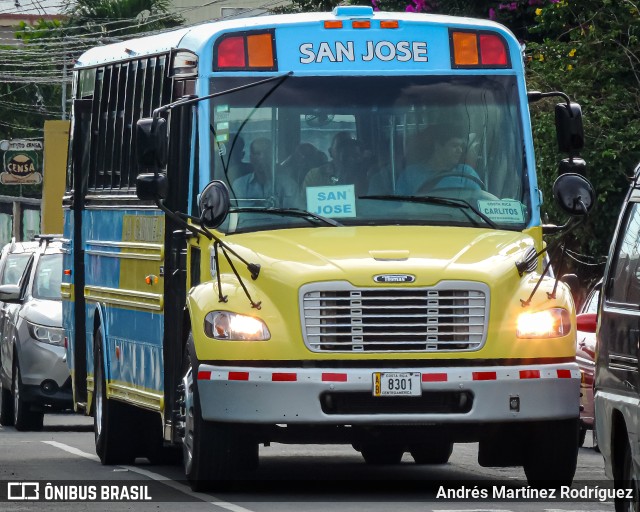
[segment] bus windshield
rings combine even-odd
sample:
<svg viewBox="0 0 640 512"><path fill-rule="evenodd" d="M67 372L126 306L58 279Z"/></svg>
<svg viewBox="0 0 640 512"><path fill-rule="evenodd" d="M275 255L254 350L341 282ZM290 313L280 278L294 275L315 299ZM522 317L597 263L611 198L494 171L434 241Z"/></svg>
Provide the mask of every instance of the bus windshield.
<svg viewBox="0 0 640 512"><path fill-rule="evenodd" d="M342 225L381 225L398 224L467 226L522 230L528 223L531 211L516 77L505 76L395 76L291 77L219 96L211 102L211 179L223 179L230 187L233 211L221 229L229 233L269 229L329 225L318 218L331 219ZM256 77L230 78L212 78L210 92L218 92L259 81ZM299 210L311 212L312 216L299 215Z"/></svg>

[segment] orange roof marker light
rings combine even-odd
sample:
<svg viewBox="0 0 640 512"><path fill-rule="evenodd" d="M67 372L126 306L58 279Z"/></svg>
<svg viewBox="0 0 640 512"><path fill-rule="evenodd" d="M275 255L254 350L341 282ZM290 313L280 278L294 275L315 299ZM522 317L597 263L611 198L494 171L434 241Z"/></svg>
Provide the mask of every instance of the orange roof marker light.
<svg viewBox="0 0 640 512"><path fill-rule="evenodd" d="M245 32L230 33L221 36L214 45L213 69L219 71L223 70L270 71L277 70L274 33L271 29L267 31Z"/></svg>
<svg viewBox="0 0 640 512"><path fill-rule="evenodd" d="M324 23L324 28L327 29L339 29L343 28L343 22L339 20L325 20Z"/></svg>
<svg viewBox="0 0 640 512"><path fill-rule="evenodd" d="M395 29L399 28L399 24L398 20L381 20L380 23L380 28L387 29Z"/></svg>
<svg viewBox="0 0 640 512"><path fill-rule="evenodd" d="M486 31L450 30L450 38L451 62L452 68L510 68L511 66L506 42L500 34Z"/></svg>
<svg viewBox="0 0 640 512"><path fill-rule="evenodd" d="M357 29L367 29L371 28L371 22L368 20L353 20L352 23L352 28Z"/></svg>

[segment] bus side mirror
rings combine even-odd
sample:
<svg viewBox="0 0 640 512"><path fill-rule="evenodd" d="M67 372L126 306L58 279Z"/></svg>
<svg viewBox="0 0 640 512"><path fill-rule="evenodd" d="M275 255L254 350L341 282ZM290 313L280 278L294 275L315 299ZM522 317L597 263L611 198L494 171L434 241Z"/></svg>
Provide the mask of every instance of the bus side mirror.
<svg viewBox="0 0 640 512"><path fill-rule="evenodd" d="M556 180L553 186L553 195L560 208L568 214L572 216L580 216L588 214L592 207L595 201L595 192L590 182L585 178L578 174L570 173L559 176Z"/></svg>
<svg viewBox="0 0 640 512"><path fill-rule="evenodd" d="M584 134L581 107L576 103L570 102L568 103L560 103L555 106L555 121L558 145L560 152L571 153L581 150L584 146Z"/></svg>
<svg viewBox="0 0 640 512"><path fill-rule="evenodd" d="M199 198L198 203L202 224L209 228L216 228L225 220L230 208L230 196L228 188L224 182L217 180L213 180L204 188Z"/></svg>
<svg viewBox="0 0 640 512"><path fill-rule="evenodd" d="M136 126L136 145L137 159L139 167L144 170L157 170L166 168L168 157L167 122L164 118L158 117L144 118L138 120Z"/></svg>
<svg viewBox="0 0 640 512"><path fill-rule="evenodd" d="M148 173L150 174L141 174L137 176L136 183L136 193L138 198L142 200L149 200L153 201L167 198L166 197L168 188L166 175L164 174Z"/></svg>

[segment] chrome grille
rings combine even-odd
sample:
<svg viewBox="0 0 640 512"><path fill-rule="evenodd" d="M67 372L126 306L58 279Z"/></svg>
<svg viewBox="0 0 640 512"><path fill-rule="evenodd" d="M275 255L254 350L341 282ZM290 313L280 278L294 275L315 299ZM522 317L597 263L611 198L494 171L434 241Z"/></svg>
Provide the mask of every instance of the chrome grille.
<svg viewBox="0 0 640 512"><path fill-rule="evenodd" d="M467 283L463 289L459 283L440 284L435 288L378 288L368 289L354 288L347 284L332 288L308 285L301 292L303 330L307 347L316 352L356 351L367 352L411 352L466 351L477 350L484 344L488 310L488 286L477 283Z"/></svg>

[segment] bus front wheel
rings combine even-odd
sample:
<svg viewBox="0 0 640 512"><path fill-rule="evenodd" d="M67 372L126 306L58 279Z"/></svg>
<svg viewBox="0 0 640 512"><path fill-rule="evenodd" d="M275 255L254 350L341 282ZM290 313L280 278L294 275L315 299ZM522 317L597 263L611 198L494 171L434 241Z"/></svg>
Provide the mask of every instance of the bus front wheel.
<svg viewBox="0 0 640 512"><path fill-rule="evenodd" d="M256 468L258 464L258 444L245 426L231 423L222 423L207 421L202 418L197 380L193 379L193 370L189 355L189 347L193 347L193 339L191 333L185 356L185 365L186 369L179 393L183 394L183 420L184 424L183 455L186 476L193 491L222 490L229 488L244 471Z"/></svg>
<svg viewBox="0 0 640 512"><path fill-rule="evenodd" d="M529 485L536 487L550 487L571 486L576 468L578 455L579 427L578 419L570 419L568 420L541 422L530 425L527 438L522 441L525 445L524 469Z"/></svg>

